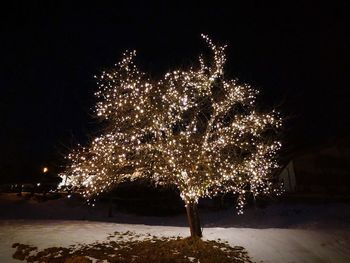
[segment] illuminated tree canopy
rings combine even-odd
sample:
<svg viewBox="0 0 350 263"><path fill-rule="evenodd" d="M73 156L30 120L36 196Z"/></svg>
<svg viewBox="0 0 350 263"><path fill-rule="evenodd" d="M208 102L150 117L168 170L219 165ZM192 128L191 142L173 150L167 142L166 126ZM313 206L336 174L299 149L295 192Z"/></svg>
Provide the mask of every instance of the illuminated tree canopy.
<svg viewBox="0 0 350 263"><path fill-rule="evenodd" d="M69 164L63 175L64 183L80 188L87 200L113 188L121 182L138 178L149 178L158 185L176 185L187 207L194 208L200 197L212 197L220 193L232 192L239 195L237 208L240 214L244 205L246 192L250 192L255 196L262 193L266 194L272 192L271 173L276 166L276 153L281 145L276 136L276 131L281 125L281 120L276 112L265 113L257 110L255 99L258 92L248 85L239 83L236 79L225 79L224 66L226 61L225 50L226 46L215 45L207 36L202 35L212 54L212 58L208 62L201 56L197 67L184 70L177 70L167 73L159 80L148 79L145 73L141 72L134 63L135 52L125 52L121 61L113 69L104 72L97 78L99 89L95 94L97 98L96 115L107 123L103 133L91 141L88 146L76 149L68 156ZM191 229L191 234L200 236L199 221L191 223L197 225L198 231ZM189 211L189 226L193 212Z"/></svg>

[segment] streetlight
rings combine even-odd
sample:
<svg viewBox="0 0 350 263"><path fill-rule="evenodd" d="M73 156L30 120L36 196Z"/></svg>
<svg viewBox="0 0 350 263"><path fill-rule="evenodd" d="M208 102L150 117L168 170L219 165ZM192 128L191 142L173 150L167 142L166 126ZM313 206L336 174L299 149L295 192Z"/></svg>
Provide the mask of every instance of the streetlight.
<svg viewBox="0 0 350 263"><path fill-rule="evenodd" d="M47 172L48 174L48 167L43 167L42 173L43 172L41 177L41 181L42 182L38 183L38 186L42 185L40 184L43 183L42 192L43 192L43 196L46 196L46 187L44 181L45 183L45 179L44 176Z"/></svg>

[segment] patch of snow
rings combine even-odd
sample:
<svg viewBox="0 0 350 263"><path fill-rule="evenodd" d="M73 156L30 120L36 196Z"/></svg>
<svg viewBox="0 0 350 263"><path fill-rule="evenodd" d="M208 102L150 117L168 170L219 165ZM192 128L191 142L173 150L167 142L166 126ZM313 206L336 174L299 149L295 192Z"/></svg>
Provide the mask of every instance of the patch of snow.
<svg viewBox="0 0 350 263"><path fill-rule="evenodd" d="M214 228L204 228L204 239L215 240L220 239L227 242L232 246L242 246L246 248L250 256L257 262L262 261L266 263L273 262L329 262L346 263L350 262L350 229L340 231L317 231L302 229L263 229L241 228L229 228L214 227ZM106 237L116 231L120 232L133 231L137 233L145 235L149 233L156 236L164 236L168 237L173 236L188 236L189 232L187 227L156 226L106 223L85 221L37 221L10 220L6 221L0 221L0 262L20 262L11 258L15 251L11 244L18 242L31 245L36 246L41 250L49 247L58 246L68 247L68 246L80 243L91 243L101 241L106 241Z"/></svg>
<svg viewBox="0 0 350 263"><path fill-rule="evenodd" d="M194 262L196 258L194 257L189 257L187 258L191 261L189 262Z"/></svg>

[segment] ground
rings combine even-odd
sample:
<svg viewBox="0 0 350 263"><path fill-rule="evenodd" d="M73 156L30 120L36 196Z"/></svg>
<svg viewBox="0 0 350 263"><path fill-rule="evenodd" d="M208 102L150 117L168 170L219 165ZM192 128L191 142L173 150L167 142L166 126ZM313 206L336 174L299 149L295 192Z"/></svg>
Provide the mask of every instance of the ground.
<svg viewBox="0 0 350 263"><path fill-rule="evenodd" d="M341 263L350 262L350 205L346 203L286 204L277 203L265 208L248 209L245 215L238 217L230 210L212 212L208 211L201 213L204 229L203 228L204 240L215 240L228 243L232 247L239 246L244 247L253 261L258 262L334 262ZM0 195L0 262L21 262L12 258L16 250L12 245L18 243L34 246L40 250L51 247L66 247L79 244L90 244L96 242L104 242L116 232L121 233L129 231L141 236L174 237L185 237L189 235L185 215L166 217L142 217L129 214L115 213L113 218L108 218L106 209L102 205L91 208L87 208L62 199L39 203L32 201L19 200L15 197ZM108 220L112 222L102 222Z"/></svg>

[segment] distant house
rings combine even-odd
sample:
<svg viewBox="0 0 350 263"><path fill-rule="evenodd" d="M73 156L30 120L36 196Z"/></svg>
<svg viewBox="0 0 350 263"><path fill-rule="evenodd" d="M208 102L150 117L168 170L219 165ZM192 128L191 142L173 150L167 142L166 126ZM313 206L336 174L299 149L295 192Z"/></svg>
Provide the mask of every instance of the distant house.
<svg viewBox="0 0 350 263"><path fill-rule="evenodd" d="M278 175L279 181L283 183L286 192L295 192L341 194L350 193L350 144L343 143L306 150L300 153L296 154L287 161L285 166L280 171Z"/></svg>

